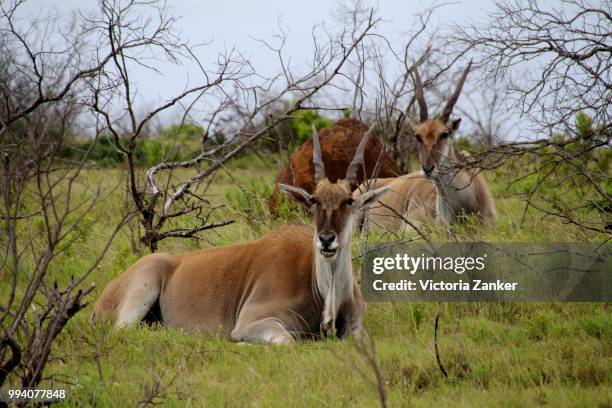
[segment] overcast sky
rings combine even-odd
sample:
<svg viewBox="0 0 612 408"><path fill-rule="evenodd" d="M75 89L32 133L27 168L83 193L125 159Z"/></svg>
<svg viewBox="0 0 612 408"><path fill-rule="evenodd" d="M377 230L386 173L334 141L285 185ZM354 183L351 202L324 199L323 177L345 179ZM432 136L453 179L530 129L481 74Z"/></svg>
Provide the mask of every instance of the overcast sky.
<svg viewBox="0 0 612 408"><path fill-rule="evenodd" d="M291 58L294 65L304 64L311 58L312 40L312 27L319 23L325 23L327 27L333 26L334 14L338 7L338 1L315 0L303 2L281 0L249 1L224 0L218 1L168 0L167 4L173 16L180 18L176 26L180 31L181 37L193 43L212 42L206 47L200 48L198 56L205 66L215 62L220 51L235 47L252 61L259 72L269 75L278 71L278 63L271 55L255 38L270 39L278 30L278 24L289 31L288 41L284 49L287 56ZM161 101L181 91L191 78L198 76L195 67L177 66L163 66L163 76L139 67L130 77L136 83L141 103L150 106L158 105ZM391 40L401 41L401 36L415 25L415 14L436 3L425 1L382 0L378 2L363 2L378 9L378 16L384 20L378 27L378 31ZM494 6L493 1L481 0L457 1L445 5L437 10L432 21L434 26L466 23L471 20L485 17ZM32 17L54 12L67 17L78 9L86 15L96 9L96 0L72 0L54 1L34 0L26 4L22 12L30 13Z"/></svg>

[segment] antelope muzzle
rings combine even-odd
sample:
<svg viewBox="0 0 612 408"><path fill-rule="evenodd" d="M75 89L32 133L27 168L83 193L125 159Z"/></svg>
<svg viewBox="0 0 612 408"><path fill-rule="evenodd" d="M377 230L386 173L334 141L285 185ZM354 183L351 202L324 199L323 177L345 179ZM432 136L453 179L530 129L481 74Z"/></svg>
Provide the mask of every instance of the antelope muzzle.
<svg viewBox="0 0 612 408"><path fill-rule="evenodd" d="M338 245L338 241L337 236L334 232L330 231L324 231L319 233L316 245L317 248L322 255L327 258L331 258L335 256L337 251Z"/></svg>
<svg viewBox="0 0 612 408"><path fill-rule="evenodd" d="M426 175L424 176L430 177L432 174L435 168L435 165L433 164L427 163L429 164L423 164L422 167L423 173Z"/></svg>

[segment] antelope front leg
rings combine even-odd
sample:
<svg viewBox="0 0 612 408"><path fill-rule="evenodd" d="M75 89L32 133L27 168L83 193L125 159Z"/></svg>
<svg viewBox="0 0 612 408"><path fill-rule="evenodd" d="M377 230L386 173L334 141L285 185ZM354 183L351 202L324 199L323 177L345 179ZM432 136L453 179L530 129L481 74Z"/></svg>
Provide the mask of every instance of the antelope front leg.
<svg viewBox="0 0 612 408"><path fill-rule="evenodd" d="M322 321L321 325L320 326L321 336L324 337L336 337L336 331L334 319L330 319L326 321Z"/></svg>
<svg viewBox="0 0 612 408"><path fill-rule="evenodd" d="M336 301L335 285L335 281L332 277L329 289L325 298L320 329L322 337L336 337L336 329L335 325L336 315L336 309L335 305Z"/></svg>

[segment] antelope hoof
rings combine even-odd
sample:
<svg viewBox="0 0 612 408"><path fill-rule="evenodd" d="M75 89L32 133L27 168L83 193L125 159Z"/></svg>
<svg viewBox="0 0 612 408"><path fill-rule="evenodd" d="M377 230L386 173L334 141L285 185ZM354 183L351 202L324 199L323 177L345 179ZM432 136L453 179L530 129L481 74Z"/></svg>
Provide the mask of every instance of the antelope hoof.
<svg viewBox="0 0 612 408"><path fill-rule="evenodd" d="M335 337L336 335L336 330L334 326L331 321L329 322L325 322L321 324L321 332L323 337Z"/></svg>

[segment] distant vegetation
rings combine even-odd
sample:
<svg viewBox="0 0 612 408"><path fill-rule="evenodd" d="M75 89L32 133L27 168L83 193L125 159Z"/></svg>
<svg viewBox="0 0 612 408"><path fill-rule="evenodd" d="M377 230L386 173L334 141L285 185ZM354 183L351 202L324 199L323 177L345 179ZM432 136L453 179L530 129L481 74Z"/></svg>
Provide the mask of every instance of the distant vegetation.
<svg viewBox="0 0 612 408"><path fill-rule="evenodd" d="M192 124L174 124L163 129L157 134L143 139L135 148L135 163L144 166L152 166L162 161L175 161L193 158L198 154L205 131L200 126ZM87 156L88 160L102 167L110 167L118 165L124 161L124 157L113 144L112 139L109 135L103 134L96 140L81 136L75 139L73 143L64 147L62 154L64 158L80 160L91 150ZM223 135L216 135L207 141L206 145L210 146L223 142Z"/></svg>
<svg viewBox="0 0 612 408"><path fill-rule="evenodd" d="M206 135L206 131L199 125L188 123L184 124L173 124L162 129L157 133L142 139L135 148L135 164L142 166L152 166L163 161L175 161L192 159L200 153L202 147L201 142ZM97 141L84 136L74 137L73 141L62 148L61 157L67 159L80 160L87 155L88 161L93 162L102 167L113 167L123 163L124 157L113 144L112 138L108 135L102 134ZM319 130L333 123L332 119L323 116L312 110L297 110L291 118L276 128L277 137L286 142L286 148L294 150L312 136L312 126ZM204 148L222 145L226 140L226 136L222 132L207 136ZM278 143L263 140L259 146L276 152L279 148Z"/></svg>

